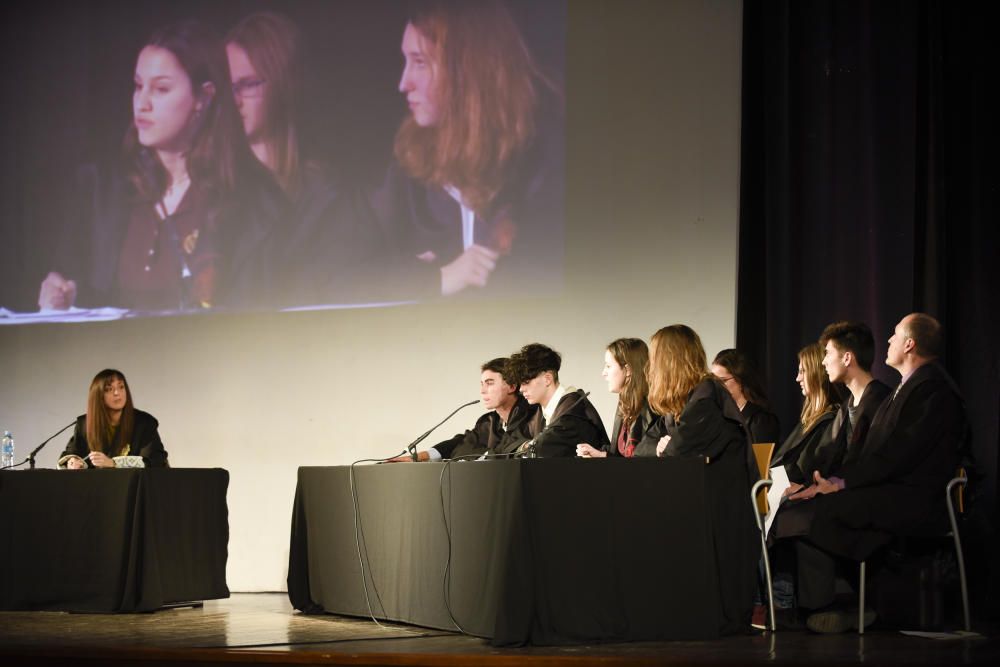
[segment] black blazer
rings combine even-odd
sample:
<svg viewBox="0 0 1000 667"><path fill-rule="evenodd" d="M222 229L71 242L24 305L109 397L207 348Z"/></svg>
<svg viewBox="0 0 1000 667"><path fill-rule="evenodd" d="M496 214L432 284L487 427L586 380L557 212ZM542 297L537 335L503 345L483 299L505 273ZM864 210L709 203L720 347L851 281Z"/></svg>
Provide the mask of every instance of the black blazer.
<svg viewBox="0 0 1000 667"><path fill-rule="evenodd" d="M158 421L150 414L140 410L135 410L133 433L129 436L122 438L124 445L129 445L128 454L142 456L146 467L165 467L167 463L167 455L158 432ZM89 446L86 435L86 415L80 415L77 420L74 433L61 456L74 455L84 459L88 467L93 467L89 460L84 458L91 452ZM114 436L118 437L117 427Z"/></svg>
<svg viewBox="0 0 1000 667"><path fill-rule="evenodd" d="M528 422L539 410L539 406L530 404L518 393L518 398L509 416L506 431L497 412L492 410L480 416L473 428L433 446L445 459L469 456L478 456L486 453L495 454L505 454L512 453L531 437L528 431Z"/></svg>
<svg viewBox="0 0 1000 667"><path fill-rule="evenodd" d="M831 460L833 470L839 470L842 466L853 464L859 460L873 419L882 403L893 391L882 382L873 379L865 388L858 404L855 409L855 419L852 427L849 416L849 407L854 399L850 395L844 400L832 426L832 434L835 444L834 456Z"/></svg>
<svg viewBox="0 0 1000 667"><path fill-rule="evenodd" d="M566 393L560 400L548 424L543 424L543 416L541 408L532 416L527 425L529 433L535 441L536 451L539 457L569 457L576 456L576 444L589 443L597 449L605 450L610 444L599 414L586 397L584 391L580 389Z"/></svg>

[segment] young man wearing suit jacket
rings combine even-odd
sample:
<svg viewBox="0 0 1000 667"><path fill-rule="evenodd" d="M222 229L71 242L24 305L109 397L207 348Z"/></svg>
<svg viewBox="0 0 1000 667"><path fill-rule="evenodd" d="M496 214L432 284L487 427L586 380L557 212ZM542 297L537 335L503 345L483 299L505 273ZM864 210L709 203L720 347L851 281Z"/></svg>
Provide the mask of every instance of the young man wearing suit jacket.
<svg viewBox="0 0 1000 667"><path fill-rule="evenodd" d="M509 375L509 358L496 358L481 365L480 392L482 405L489 410L479 418L473 428L418 453L418 461L435 461L454 458L472 458L485 454L512 454L523 443L530 439L527 424L538 410L537 406L529 405L519 393L516 381ZM393 460L399 462L412 461L408 454Z"/></svg>
<svg viewBox="0 0 1000 667"><path fill-rule="evenodd" d="M556 351L542 344L534 343L525 346L511 357L511 366L519 382L521 393L528 402L541 408L527 424L533 439L520 448L525 454L533 447L538 457L576 456L576 446L581 443L589 443L599 449L607 449L610 443L601 418L583 390L560 386L558 373L561 366L561 357Z"/></svg>

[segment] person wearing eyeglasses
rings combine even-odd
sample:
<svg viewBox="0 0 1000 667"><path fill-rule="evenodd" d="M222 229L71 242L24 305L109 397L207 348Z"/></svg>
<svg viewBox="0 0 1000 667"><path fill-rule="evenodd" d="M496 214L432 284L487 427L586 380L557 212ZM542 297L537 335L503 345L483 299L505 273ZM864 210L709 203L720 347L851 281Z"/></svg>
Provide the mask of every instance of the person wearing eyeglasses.
<svg viewBox="0 0 1000 667"><path fill-rule="evenodd" d="M262 292L270 283L274 244L281 238L277 227L285 217L283 199L269 174L252 158L232 101L221 40L203 24L189 19L157 29L138 53L134 71L133 119L126 134L123 156L112 163L86 165L77 172L78 195L71 202L62 236L65 246L41 285L37 302L42 310L65 310L77 304L91 307L112 305L139 311L174 311L258 303Z"/></svg>
<svg viewBox="0 0 1000 667"><path fill-rule="evenodd" d="M299 29L291 19L278 13L265 11L246 16L229 31L225 40L234 100L253 153L281 185L294 213L283 250L281 285L283 306L351 301L369 296L371 281L365 279L365 264L378 252L376 235L369 225L358 224L367 208L358 190L345 188L343 181L330 163L308 153L298 127L303 80L303 46Z"/></svg>
<svg viewBox="0 0 1000 667"><path fill-rule="evenodd" d="M753 443L778 443L780 435L779 420L769 409L763 385L753 364L742 352L732 348L722 350L717 354L710 367L712 372L726 388L732 396L744 419Z"/></svg>

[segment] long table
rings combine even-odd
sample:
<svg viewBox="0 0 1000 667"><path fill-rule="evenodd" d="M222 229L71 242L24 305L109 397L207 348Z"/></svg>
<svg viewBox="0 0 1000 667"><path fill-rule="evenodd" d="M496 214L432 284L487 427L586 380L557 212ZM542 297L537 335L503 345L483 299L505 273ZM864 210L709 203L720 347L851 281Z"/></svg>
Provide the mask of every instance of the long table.
<svg viewBox="0 0 1000 667"><path fill-rule="evenodd" d="M299 468L293 514L288 581L289 597L294 607L305 612L368 616L479 635L503 645L709 638L748 627L758 550L751 508L746 464L740 461L632 460L538 459L356 466Z"/></svg>
<svg viewBox="0 0 1000 667"><path fill-rule="evenodd" d="M6 518L0 529L0 610L56 610L80 612L131 612L150 611L171 604L229 597L225 576L229 533L227 503L228 471L220 469L125 469L69 471L56 470L0 471L0 505Z"/></svg>

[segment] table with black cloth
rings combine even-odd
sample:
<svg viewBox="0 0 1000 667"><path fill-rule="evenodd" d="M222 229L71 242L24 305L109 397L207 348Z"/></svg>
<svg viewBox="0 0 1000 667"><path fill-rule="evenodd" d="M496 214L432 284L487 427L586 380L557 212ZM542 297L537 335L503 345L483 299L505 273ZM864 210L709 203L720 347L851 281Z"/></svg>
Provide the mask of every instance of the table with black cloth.
<svg viewBox="0 0 1000 667"><path fill-rule="evenodd" d="M606 641L704 639L748 628L759 542L752 516L746 467L742 462L666 459L536 459L355 466L352 486L350 467L300 467L293 512L288 581L290 601L299 611L376 617L440 629L463 631L492 639L494 645L561 644Z"/></svg>
<svg viewBox="0 0 1000 667"><path fill-rule="evenodd" d="M0 472L0 504L6 517L0 532L0 561L4 579L0 594L0 610L55 610L79 612L148 612L166 605L229 597L225 576L229 534L226 496L230 474L223 469L153 469L28 470Z"/></svg>

